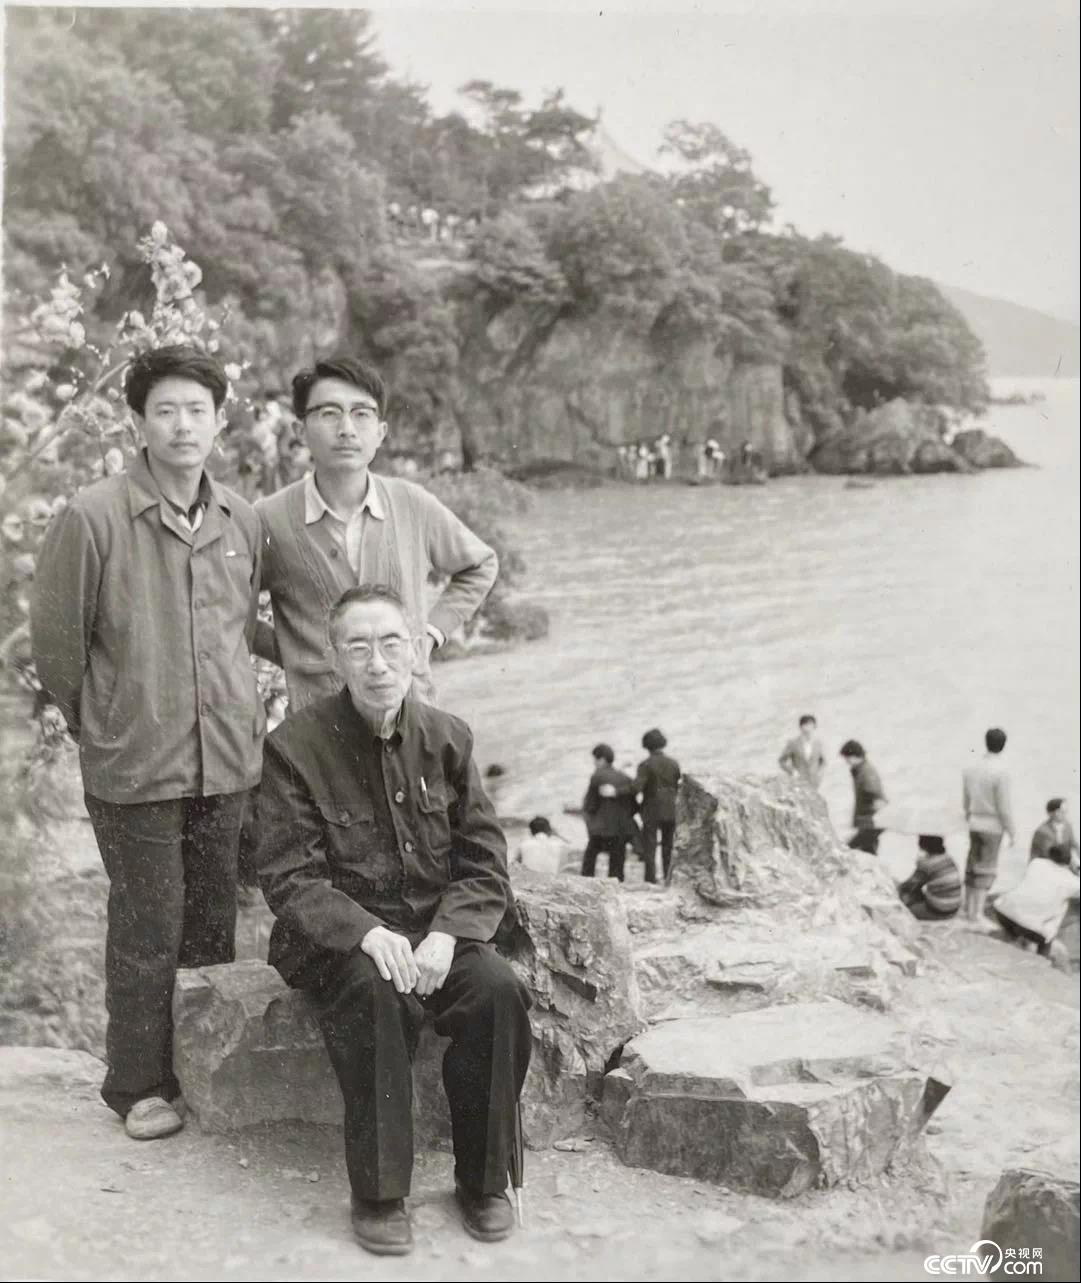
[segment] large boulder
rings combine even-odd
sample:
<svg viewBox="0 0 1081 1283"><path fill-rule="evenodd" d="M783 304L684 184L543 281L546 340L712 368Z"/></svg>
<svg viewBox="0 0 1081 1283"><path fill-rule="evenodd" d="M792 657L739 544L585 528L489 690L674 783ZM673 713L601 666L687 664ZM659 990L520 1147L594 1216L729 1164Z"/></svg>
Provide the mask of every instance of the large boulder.
<svg viewBox="0 0 1081 1283"><path fill-rule="evenodd" d="M1034 1250L1039 1251L1042 1268L1038 1276L1045 1280L1059 1280L1069 1283L1077 1279L1081 1234L1079 1230L1080 1187L1077 1179L1065 1179L1037 1169L1018 1168L1005 1171L987 1198L980 1237L997 1245L1004 1257L990 1275L994 1279L1016 1279L1022 1258L1034 1262Z"/></svg>
<svg viewBox="0 0 1081 1283"><path fill-rule="evenodd" d="M527 873L516 879L516 913L500 943L533 998L534 1052L521 1103L526 1143L539 1148L578 1129L584 1121L588 1102L610 1061L628 1039L644 1027L634 973L626 918L617 888L603 882L572 878L549 880ZM316 1024L304 996L289 990L270 967L256 961L179 972L174 998L174 1062L185 1099L205 1129L225 1132L267 1121L341 1122L341 1098ZM439 1073L445 1042L426 1029L413 1071L417 1146L441 1145L450 1135Z"/></svg>
<svg viewBox="0 0 1081 1283"><path fill-rule="evenodd" d="M980 469L1012 467L1022 467L1021 461L1006 443L981 429L968 429L956 433L951 442L952 450L972 467Z"/></svg>
<svg viewBox="0 0 1081 1283"><path fill-rule="evenodd" d="M840 845L818 794L785 776L767 778L688 774L680 789L671 889L666 897L654 896L633 911L636 974L646 1014L651 1018L674 1017L696 1011L731 1012L784 1000L812 1000L832 996L881 1009L888 1006L899 979L915 971L917 926L898 900L894 884L877 859Z"/></svg>
<svg viewBox="0 0 1081 1283"><path fill-rule="evenodd" d="M174 1033L174 1067L186 1103L204 1131L228 1132L270 1122L294 1121L340 1125L343 1118L342 1098L317 1022L303 994L287 987L273 968L259 960L179 971L173 999ZM449 1139L449 1119L439 1080L444 1043L428 1026L424 1028L414 1069L415 1140L418 1147L439 1147Z"/></svg>
<svg viewBox="0 0 1081 1283"><path fill-rule="evenodd" d="M965 472L971 470L969 462L943 440L938 412L933 408L911 403L900 397L871 410L859 412L853 420L818 442L811 457L815 470L822 473L893 475L942 472Z"/></svg>
<svg viewBox="0 0 1081 1283"><path fill-rule="evenodd" d="M776 1197L791 1197L812 1188L869 1180L909 1150L930 1115L949 1089L946 1083L914 1068L905 1032L891 1019L832 1001L763 1008L734 1015L676 1020L659 1025L627 1044L619 1067L606 1076L602 1109L619 1154L627 1164L722 1183L741 1190Z"/></svg>

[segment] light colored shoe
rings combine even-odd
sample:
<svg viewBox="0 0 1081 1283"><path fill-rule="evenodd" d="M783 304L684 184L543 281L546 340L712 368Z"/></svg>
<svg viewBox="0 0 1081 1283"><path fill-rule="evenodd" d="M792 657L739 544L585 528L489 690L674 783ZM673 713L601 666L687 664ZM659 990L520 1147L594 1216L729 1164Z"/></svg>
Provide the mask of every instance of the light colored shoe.
<svg viewBox="0 0 1081 1283"><path fill-rule="evenodd" d="M139 1140L148 1140L162 1138L181 1130L184 1125L184 1120L172 1104L159 1097L149 1097L135 1103L127 1114L125 1121L125 1129L129 1137Z"/></svg>

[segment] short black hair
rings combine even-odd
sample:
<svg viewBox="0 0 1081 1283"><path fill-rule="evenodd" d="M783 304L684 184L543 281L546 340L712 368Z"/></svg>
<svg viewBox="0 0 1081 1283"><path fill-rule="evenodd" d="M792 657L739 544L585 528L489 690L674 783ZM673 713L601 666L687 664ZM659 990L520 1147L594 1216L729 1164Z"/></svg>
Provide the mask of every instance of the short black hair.
<svg viewBox="0 0 1081 1283"><path fill-rule="evenodd" d="M811 714L804 714L799 719L799 726L801 727L807 724L812 724L817 726L817 720L815 716Z"/></svg>
<svg viewBox="0 0 1081 1283"><path fill-rule="evenodd" d="M918 848L922 851L928 854L940 855L946 853L946 848L942 836L925 834L918 837Z"/></svg>
<svg viewBox="0 0 1081 1283"><path fill-rule="evenodd" d="M854 757L865 758L866 754L864 749L860 742L853 740L848 740L843 745L840 751L841 757Z"/></svg>
<svg viewBox="0 0 1081 1283"><path fill-rule="evenodd" d="M396 589L386 584L363 584L346 590L333 605L328 615L328 633L333 643L337 625L345 611L352 605L373 602L386 602L397 607L408 624L408 614L404 601Z"/></svg>
<svg viewBox="0 0 1081 1283"><path fill-rule="evenodd" d="M533 836L544 834L551 836L552 832L550 823L546 817L540 816L536 816L529 822L529 831Z"/></svg>
<svg viewBox="0 0 1081 1283"><path fill-rule="evenodd" d="M985 734L985 745L988 751L995 754L1000 753L1005 747L1007 740L1007 734L1001 729L996 727L988 730Z"/></svg>
<svg viewBox="0 0 1081 1283"><path fill-rule="evenodd" d="M297 373L292 380L292 407L296 417L301 420L307 411L310 393L313 386L320 379L338 379L351 384L370 394L376 402L380 419L386 418L388 392L384 379L375 369L366 365L360 359L347 355L339 355L324 360L316 361L312 368L306 368Z"/></svg>
<svg viewBox="0 0 1081 1283"><path fill-rule="evenodd" d="M649 729L644 735L641 742L643 747L649 752L663 750L667 744L667 740L663 733L657 728Z"/></svg>
<svg viewBox="0 0 1081 1283"><path fill-rule="evenodd" d="M135 357L128 366L124 382L125 399L132 411L140 416L144 415L147 398L154 385L167 378L184 378L203 386L211 392L215 409L220 409L228 392L229 381L222 364L215 358L193 346L177 344L150 349Z"/></svg>
<svg viewBox="0 0 1081 1283"><path fill-rule="evenodd" d="M1046 804L1046 810L1049 815L1053 814L1059 810L1064 805L1065 799L1061 797L1056 797L1049 800Z"/></svg>
<svg viewBox="0 0 1081 1283"><path fill-rule="evenodd" d="M607 743L599 743L592 749L592 756L595 758L601 758L611 765L614 761L614 751Z"/></svg>
<svg viewBox="0 0 1081 1283"><path fill-rule="evenodd" d="M1049 848L1047 852L1047 858L1053 862L1060 865L1070 865L1070 851L1068 847L1064 845L1058 844Z"/></svg>

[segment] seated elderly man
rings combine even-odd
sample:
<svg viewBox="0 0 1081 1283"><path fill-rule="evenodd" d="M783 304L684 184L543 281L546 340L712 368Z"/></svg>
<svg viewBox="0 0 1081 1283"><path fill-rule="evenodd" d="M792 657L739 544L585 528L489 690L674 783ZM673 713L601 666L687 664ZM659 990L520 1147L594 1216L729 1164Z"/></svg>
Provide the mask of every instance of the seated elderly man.
<svg viewBox="0 0 1081 1283"><path fill-rule="evenodd" d="M466 1231L486 1242L508 1236L514 1217L506 1192L517 1102L532 1050L528 993L490 943L511 901L504 836L480 784L467 725L409 694L418 638L410 636L403 602L389 587L363 586L348 590L331 610L329 630L344 685L339 694L321 698L284 721L267 742L259 810L257 867L266 898L276 917L269 957L288 984L306 990L315 1009L345 1102L345 1145L355 1236L375 1254L400 1255L411 1250L412 1236L404 1199L409 1195L413 1156L411 1064L426 1011L433 1012L435 1031L451 1039L442 1066L451 1117L458 1202Z"/></svg>

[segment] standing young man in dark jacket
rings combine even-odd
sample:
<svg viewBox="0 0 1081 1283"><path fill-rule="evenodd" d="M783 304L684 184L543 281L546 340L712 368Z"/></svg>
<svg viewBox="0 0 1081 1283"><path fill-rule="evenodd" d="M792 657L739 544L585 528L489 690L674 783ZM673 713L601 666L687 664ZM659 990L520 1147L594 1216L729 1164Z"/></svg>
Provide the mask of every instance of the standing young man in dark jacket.
<svg viewBox="0 0 1081 1283"><path fill-rule="evenodd" d="M663 752L668 742L659 728L646 731L641 744L649 753L649 757L639 764L635 781L635 791L641 795L642 837L645 881L652 883L656 881L656 852L658 832L661 840L663 876L666 883L670 876L675 824L675 803L681 772L678 762Z"/></svg>
<svg viewBox="0 0 1081 1283"><path fill-rule="evenodd" d="M227 377L218 362L194 348L174 345L135 358L126 377L126 397L146 446L128 472L88 486L52 521L38 562L32 618L34 660L44 688L61 710L79 747L86 802L110 883L106 953L107 1073L101 1093L135 1139L152 1139L182 1127L172 1066L171 1001L176 968L233 961L237 848L245 792L258 782L265 719L248 653L258 605L260 546L257 517L244 499L213 481L203 468L222 426Z"/></svg>
<svg viewBox="0 0 1081 1283"><path fill-rule="evenodd" d="M614 768L614 753L609 745L602 743L593 748L594 769L583 802L588 838L581 869L583 876L594 877L597 855L603 852L608 854L609 875L623 882L626 845L639 841L640 831L636 821L635 782L626 774Z"/></svg>
<svg viewBox="0 0 1081 1283"><path fill-rule="evenodd" d="M854 792L853 823L854 832L848 843L849 847L872 854L877 854L879 838L883 830L876 824L876 814L885 805L887 798L878 772L868 759L863 747L858 741L850 740L843 745L840 753L851 771Z"/></svg>
<svg viewBox="0 0 1081 1283"><path fill-rule="evenodd" d="M314 1006L345 1101L345 1144L355 1237L373 1254L396 1255L410 1251L412 1236L404 1199L409 1195L413 1160L411 1065L426 1009L435 1014L435 1031L452 1039L442 1065L452 1124L457 1198L466 1230L484 1242L505 1238L514 1224L506 1190L517 1103L530 1058L529 994L490 943L511 901L504 839L472 758L472 736L466 724L408 694L418 645L399 595L383 586L359 586L345 593L332 611L328 629L346 687L289 716L268 740L259 807L257 865L267 902L276 916L269 958L289 984L306 990Z"/></svg>

